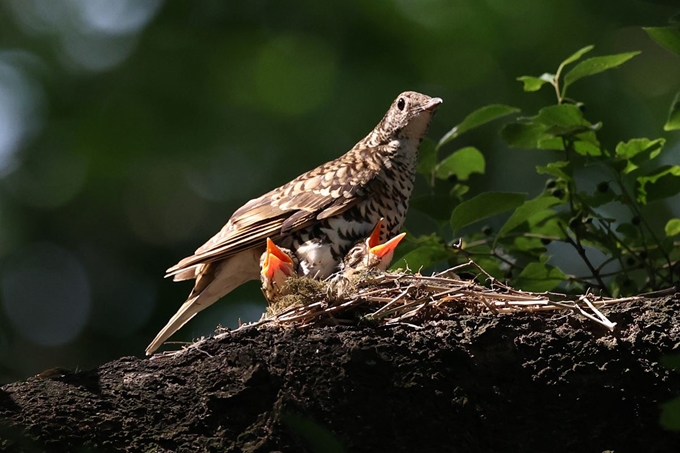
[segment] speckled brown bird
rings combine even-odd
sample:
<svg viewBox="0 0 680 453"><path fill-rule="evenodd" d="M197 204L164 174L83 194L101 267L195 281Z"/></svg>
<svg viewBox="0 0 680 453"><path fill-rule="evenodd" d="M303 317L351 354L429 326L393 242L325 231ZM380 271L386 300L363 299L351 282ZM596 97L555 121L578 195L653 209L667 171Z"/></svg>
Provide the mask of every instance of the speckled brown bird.
<svg viewBox="0 0 680 453"><path fill-rule="evenodd" d="M383 118L373 130L344 155L297 177L288 183L248 202L234 213L222 230L192 254L169 269L166 276L173 276L175 281L195 279L195 285L187 300L146 349L147 355L152 353L168 338L199 312L245 282L259 278L259 261L264 249L267 236L277 244L293 251L299 260L301 273L316 278L325 278L333 273L350 248L359 240L367 237L380 218L385 218L386 224L383 239L397 234L403 225L413 186L418 148L426 132L432 117L442 100L415 92L403 92L396 98Z"/></svg>

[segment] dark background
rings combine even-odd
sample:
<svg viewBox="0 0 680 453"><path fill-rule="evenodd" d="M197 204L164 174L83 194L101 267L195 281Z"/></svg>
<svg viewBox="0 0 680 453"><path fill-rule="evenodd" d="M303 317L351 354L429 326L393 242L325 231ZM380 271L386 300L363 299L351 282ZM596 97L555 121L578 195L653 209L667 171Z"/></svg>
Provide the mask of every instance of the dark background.
<svg viewBox="0 0 680 453"><path fill-rule="evenodd" d="M677 9L677 1L437 0L262 2L127 0L0 0L0 381L16 380L54 366L85 369L123 355L138 355L188 295L192 283L173 283L162 278L165 269L190 253L218 230L239 205L346 151L378 122L397 93L409 89L445 99L428 133L436 140L471 111L490 102L516 105L529 115L555 98L549 89L525 95L515 77L553 71L561 61L580 47L595 43L594 56L642 49L643 54L621 67L572 86L569 94L587 103L586 117L604 123L601 139L610 150L619 139L666 136L673 161L678 164L678 135L661 131L673 95L680 87L680 59L654 44L639 27L665 25ZM543 157L537 152L506 149L493 126L464 136L456 145L474 144L487 155L487 174L472 181L474 191L490 189L539 193L543 184L533 168ZM211 333L217 324L234 327L239 320L257 320L265 305L255 281L239 289L197 317L175 339L186 340ZM433 226L423 214L412 211L406 225L411 231L425 233ZM664 211L680 216L679 206L665 206Z"/></svg>

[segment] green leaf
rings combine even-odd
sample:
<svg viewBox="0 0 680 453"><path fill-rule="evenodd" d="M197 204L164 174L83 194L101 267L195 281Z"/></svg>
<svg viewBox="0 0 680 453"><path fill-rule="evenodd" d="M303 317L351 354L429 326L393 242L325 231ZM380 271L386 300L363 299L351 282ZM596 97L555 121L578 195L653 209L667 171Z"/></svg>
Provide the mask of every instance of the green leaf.
<svg viewBox="0 0 680 453"><path fill-rule="evenodd" d="M523 90L526 92L533 92L537 91L546 83L552 83L554 79L554 74L544 73L540 77L528 76L522 76L517 78L517 80L523 82Z"/></svg>
<svg viewBox="0 0 680 453"><path fill-rule="evenodd" d="M467 185L458 183L458 184L453 185L455 186L450 190L449 195L453 198L462 201L465 194L469 193L470 187Z"/></svg>
<svg viewBox="0 0 680 453"><path fill-rule="evenodd" d="M410 206L414 209L419 211L427 215L437 221L444 222L448 222L452 211L456 204L456 200L454 199L446 193L444 194L431 194L415 196L411 199Z"/></svg>
<svg viewBox="0 0 680 453"><path fill-rule="evenodd" d="M680 234L680 219L676 218L672 219L670 219L666 224L664 230L667 237L671 237Z"/></svg>
<svg viewBox="0 0 680 453"><path fill-rule="evenodd" d="M513 242L515 250L512 251L516 254L522 253L531 257L531 259L538 259L539 256L545 252L545 246L539 238L519 236L515 238Z"/></svg>
<svg viewBox="0 0 680 453"><path fill-rule="evenodd" d="M680 166L674 165L667 165L660 167L653 172L637 178L638 188L638 201L644 204L653 201L667 198L680 193Z"/></svg>
<svg viewBox="0 0 680 453"><path fill-rule="evenodd" d="M527 265L513 283L513 285L523 290L528 291L540 292L552 290L560 284L568 279L566 275L558 268L550 265L537 262L532 262Z"/></svg>
<svg viewBox="0 0 680 453"><path fill-rule="evenodd" d="M578 139L574 144L574 150L579 154L583 156L602 156L603 152L597 139L595 134L591 132L587 132L577 135Z"/></svg>
<svg viewBox="0 0 680 453"><path fill-rule="evenodd" d="M414 271L419 271L444 261L448 259L451 253L445 248L444 244L428 244L417 248L408 253L398 260L390 268L394 270L407 267Z"/></svg>
<svg viewBox="0 0 680 453"><path fill-rule="evenodd" d="M600 73L609 69L617 67L629 60L641 52L637 51L635 52L630 52L613 55L594 57L581 62L565 75L563 88L562 91L562 97L564 97L566 92L566 88L582 78Z"/></svg>
<svg viewBox="0 0 680 453"><path fill-rule="evenodd" d="M522 204L526 198L526 194L520 193L498 192L487 192L479 195L458 205L453 211L451 215L451 227L454 232L465 226L501 213L514 209Z"/></svg>
<svg viewBox="0 0 680 453"><path fill-rule="evenodd" d="M437 149L464 133L470 130L483 125L494 120L520 111L520 109L506 105L499 104L495 104L482 107L469 114L462 122L453 128L447 133L442 138L437 145Z"/></svg>
<svg viewBox="0 0 680 453"><path fill-rule="evenodd" d="M604 191L595 190L593 194L579 193L579 198L585 202L589 207L593 208L601 206L612 202L621 200L621 196L619 195L613 190L610 187L608 190Z"/></svg>
<svg viewBox="0 0 680 453"><path fill-rule="evenodd" d="M660 364L664 367L674 371L680 371L680 354L672 354L668 355L665 355L660 358Z"/></svg>
<svg viewBox="0 0 680 453"><path fill-rule="evenodd" d="M680 431L680 397L676 397L668 401L661 404L661 413L659 421L661 426L668 430L676 431Z"/></svg>
<svg viewBox="0 0 680 453"><path fill-rule="evenodd" d="M570 130L576 126L584 126L588 129L591 125L583 116L582 111L576 106L572 104L562 104L560 105L554 105L543 108L539 112L532 120L550 127L560 127L564 129ZM559 135L557 132L555 135Z"/></svg>
<svg viewBox="0 0 680 453"><path fill-rule="evenodd" d="M547 210L537 212L527 220L531 233L559 239L565 239L565 234L564 230L561 226L561 222L558 214L553 209L545 209ZM566 203L563 199L561 203Z"/></svg>
<svg viewBox="0 0 680 453"><path fill-rule="evenodd" d="M512 123L505 125L501 132L502 139L511 147L516 148L537 148L540 141L551 136L546 134L547 126L542 124L530 123Z"/></svg>
<svg viewBox="0 0 680 453"><path fill-rule="evenodd" d="M652 39L660 45L670 51L680 55L680 29L673 27L642 27Z"/></svg>
<svg viewBox="0 0 680 453"><path fill-rule="evenodd" d="M670 109L667 121L664 126L664 131L680 130L680 92L678 92L675 97Z"/></svg>
<svg viewBox="0 0 680 453"><path fill-rule="evenodd" d="M548 163L546 166L537 166L536 169L538 174L547 174L566 181L571 181L573 177L564 170L569 166L570 162L566 161L556 161ZM571 171L568 172L571 173Z"/></svg>
<svg viewBox="0 0 680 453"><path fill-rule="evenodd" d="M576 61L582 57L585 53L589 52L594 49L594 45L589 45L577 51L561 63L559 67L560 70L564 67Z"/></svg>
<svg viewBox="0 0 680 453"><path fill-rule="evenodd" d="M503 128L501 135L508 145L512 147L563 150L562 136L578 137L575 146L576 151L584 155L601 155L598 142L593 131L599 128L599 124L591 125L583 116L582 112L577 106L570 104L562 104L547 107L540 110L536 116L528 118L520 118L520 122L508 124Z"/></svg>
<svg viewBox="0 0 680 453"><path fill-rule="evenodd" d="M626 222L627 223L622 223L617 226L616 229L617 232L622 234L626 239L630 241L634 241L640 238L640 228L631 224Z"/></svg>
<svg viewBox="0 0 680 453"><path fill-rule="evenodd" d="M498 239L528 220L533 215L548 208L562 203L561 199L549 196L541 196L525 202L517 208L506 222L500 229L496 238Z"/></svg>
<svg viewBox="0 0 680 453"><path fill-rule="evenodd" d="M463 181L467 180L472 173L484 174L485 170L485 159L483 155L477 148L471 147L465 147L453 153L439 163L434 170L436 177L440 179L447 179L454 174L459 180Z"/></svg>
<svg viewBox="0 0 680 453"><path fill-rule="evenodd" d="M431 183L432 179L431 175L433 170L437 164L437 151L434 142L428 139L424 140L419 149L418 154L417 172L425 177L428 182Z"/></svg>
<svg viewBox="0 0 680 453"><path fill-rule="evenodd" d="M635 138L637 139L632 139L627 142L620 142L615 149L616 156L622 157L627 159L631 159L641 153L651 149L658 152L665 145L665 139L662 138L651 140L647 138ZM652 158L659 154L657 152L650 157Z"/></svg>
<svg viewBox="0 0 680 453"><path fill-rule="evenodd" d="M647 161L657 157L665 143L665 139L661 138L653 140L646 138L636 138L628 141L618 143L615 152L616 157L621 158L626 160L626 166L623 171L625 175L639 168L638 161L642 160ZM641 156L637 159L633 159L643 153L649 153L649 155Z"/></svg>

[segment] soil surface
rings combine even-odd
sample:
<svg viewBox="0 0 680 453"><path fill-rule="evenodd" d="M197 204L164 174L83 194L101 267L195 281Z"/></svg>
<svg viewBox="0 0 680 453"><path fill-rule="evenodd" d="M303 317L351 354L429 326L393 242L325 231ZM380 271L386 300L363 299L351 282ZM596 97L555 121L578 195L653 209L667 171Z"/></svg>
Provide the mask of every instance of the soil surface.
<svg viewBox="0 0 680 453"><path fill-rule="evenodd" d="M152 359L125 357L87 372L56 370L0 387L0 451L5 452L340 452L606 452L680 452L680 434L664 430L659 424L660 404L680 395L680 373L667 370L658 362L664 354L680 354L680 296L619 305L601 310L618 326L614 332L567 312L545 315L520 314L464 316L419 327L404 325L389 327L332 327L313 329L248 328L203 341L173 356L157 356Z"/></svg>

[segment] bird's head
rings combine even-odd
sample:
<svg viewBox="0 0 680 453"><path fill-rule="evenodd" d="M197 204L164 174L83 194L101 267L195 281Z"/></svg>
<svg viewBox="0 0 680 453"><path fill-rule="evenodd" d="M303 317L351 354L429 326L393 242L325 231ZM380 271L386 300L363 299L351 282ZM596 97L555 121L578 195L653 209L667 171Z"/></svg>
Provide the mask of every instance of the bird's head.
<svg viewBox="0 0 680 453"><path fill-rule="evenodd" d="M376 270L385 271L389 266L391 262L396 248L407 233L402 233L383 243L380 242L380 236L384 223L384 219L379 220L369 237L358 243L348 252L343 261L343 268L345 273L353 273L359 271Z"/></svg>
<svg viewBox="0 0 680 453"><path fill-rule="evenodd" d="M376 128L382 140L411 139L421 141L436 110L443 101L437 97L434 98L423 94L411 91L407 91L402 93L396 98L383 118Z"/></svg>
<svg viewBox="0 0 680 453"><path fill-rule="evenodd" d="M296 274L297 265L296 259L292 253L275 245L271 239L267 237L267 247L261 258L261 278L263 286L263 290L272 290L280 292L284 286L287 279Z"/></svg>

